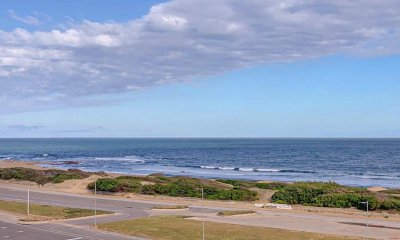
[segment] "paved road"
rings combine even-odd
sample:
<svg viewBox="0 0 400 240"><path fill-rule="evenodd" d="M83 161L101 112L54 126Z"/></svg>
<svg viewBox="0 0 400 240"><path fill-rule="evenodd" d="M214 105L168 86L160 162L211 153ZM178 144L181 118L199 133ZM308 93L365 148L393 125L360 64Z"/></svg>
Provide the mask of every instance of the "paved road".
<svg viewBox="0 0 400 240"><path fill-rule="evenodd" d="M230 209L228 208L215 207L205 206L206 220L213 221L246 225L270 227L303 231L364 237L365 231L365 219L343 216L325 216L313 214L284 211L258 211L261 213L255 216L227 217L217 217L216 213L222 209ZM105 197L98 197L97 204L98 209L113 211L119 214L104 217L100 217L96 220L99 223L125 219L143 217L151 214L149 209L156 205L163 204L153 202L124 199L117 199ZM73 194L49 192L41 190L31 190L31 201L35 203L53 205L59 205L69 207L93 208L94 204L93 197ZM368 234L370 238L383 239L400 239L400 222L369 219L370 226ZM69 226L59 223L36 225L39 228L45 230L57 229L63 232L75 232L81 236L93 234L89 228L94 222L93 218L63 221L68 223ZM26 201L26 189L4 186L0 186L0 199L19 201ZM187 215L201 217L201 206L194 205L190 205L190 210L182 211L167 211L171 214ZM97 239L107 239L104 235ZM160 211L164 214L167 212ZM112 239L120 239L118 238L109 238Z"/></svg>
<svg viewBox="0 0 400 240"><path fill-rule="evenodd" d="M75 226L70 226L63 224L43 224L25 225L0 221L0 239L13 240L129 240L144 240L140 238L129 237L121 235L90 229L83 228L79 228Z"/></svg>
<svg viewBox="0 0 400 240"><path fill-rule="evenodd" d="M127 199L115 199L98 196L97 200L97 209L110 211L118 213L115 215L110 215L103 217L97 217L97 223L101 223L115 221L125 219L139 218L149 216L149 209L164 203L151 203L144 201L135 201ZM30 201L37 204L54 205L69 207L94 209L94 198L91 196L87 196L75 194L71 194L56 192L50 192L38 190L30 190ZM26 189L17 188L5 186L0 186L0 199L7 200L25 202L27 198ZM70 220L65 220L70 224L80 226L89 226L94 224L94 218L86 218L88 219ZM201 208L198 206L193 206L190 212L196 215L201 213ZM205 210L205 212L216 213L222 208L210 208Z"/></svg>
<svg viewBox="0 0 400 240"><path fill-rule="evenodd" d="M0 239L10 239L17 240L30 239L53 240L61 240L72 239L76 237L72 235L62 234L54 232L45 232L45 233L41 230L40 230L30 227L17 224L8 223L6 222L0 221Z"/></svg>

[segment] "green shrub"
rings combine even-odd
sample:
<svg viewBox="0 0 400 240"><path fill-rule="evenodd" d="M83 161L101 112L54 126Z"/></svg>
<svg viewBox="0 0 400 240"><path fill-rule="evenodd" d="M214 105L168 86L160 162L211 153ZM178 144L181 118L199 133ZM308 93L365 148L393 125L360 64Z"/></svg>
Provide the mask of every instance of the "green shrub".
<svg viewBox="0 0 400 240"><path fill-rule="evenodd" d="M56 183L60 183L66 180L71 179L80 179L88 177L91 174L83 172L79 170L58 170L52 169L44 170L40 170L25 168L7 168L3 169L0 169L0 179L4 179L6 180L13 179L27 181L31 181L35 182L39 184L43 184L51 182Z"/></svg>
<svg viewBox="0 0 400 240"><path fill-rule="evenodd" d="M256 200L258 196L257 192L246 189L225 189L212 184L208 181L202 179L198 179L186 177L170 177L163 179L163 182L158 182L161 180L156 180L155 184L150 184L142 185L137 177L122 176L114 179L106 178L97 179L97 191L116 192L134 192L149 195L166 195L176 197L187 197L202 198L201 189L202 187L204 191L204 198L209 199L227 200L248 201ZM94 183L88 184L88 189L94 190ZM142 179L145 177L140 177L138 178ZM153 176L147 176L153 178Z"/></svg>
<svg viewBox="0 0 400 240"><path fill-rule="evenodd" d="M256 187L262 189L279 190L289 185L287 184L289 183L277 182L271 182L267 183L261 182L259 182L255 184Z"/></svg>
<svg viewBox="0 0 400 240"><path fill-rule="evenodd" d="M79 179L82 177L75 173L60 173L58 174L52 178L52 182L55 183L61 183L65 181L66 180L75 179Z"/></svg>
<svg viewBox="0 0 400 240"><path fill-rule="evenodd" d="M217 179L216 181L227 184L232 185L234 188L239 189L255 187L255 182L241 180L227 179Z"/></svg>
<svg viewBox="0 0 400 240"><path fill-rule="evenodd" d="M313 203L314 198L320 195L325 194L329 192L327 189L321 188L315 186L297 185L297 186L293 184L285 187L280 190L272 195L272 201L275 201L274 202L279 200L289 204L309 204Z"/></svg>
<svg viewBox="0 0 400 240"><path fill-rule="evenodd" d="M379 209L386 210L395 210L400 211L400 200L395 198L390 198L383 200L379 205Z"/></svg>
<svg viewBox="0 0 400 240"><path fill-rule="evenodd" d="M342 186L338 184L330 182L326 183L322 182L297 182L299 183L290 184L277 191L272 197L273 202L276 202L290 204L299 204L326 207L348 208L355 207L362 210L366 210L366 204L362 202L368 202L368 206L370 210L376 210L379 206L379 202L375 194L366 190L365 188L359 188Z"/></svg>
<svg viewBox="0 0 400 240"><path fill-rule="evenodd" d="M113 192L117 192L119 189L119 184L117 180L109 178L100 178L95 181L97 182L90 183L87 187L88 189L93 190L94 190L96 185L96 191Z"/></svg>
<svg viewBox="0 0 400 240"><path fill-rule="evenodd" d="M360 201L354 206L361 210L365 210L364 211L367 209L367 205L365 202L369 201L368 202L368 209L371 210L377 210L379 206L379 202L376 196L371 194L372 195L362 195Z"/></svg>
<svg viewBox="0 0 400 240"><path fill-rule="evenodd" d="M311 204L313 205L323 207L346 208L349 208L354 206L358 206L358 204L361 200L361 196L356 194L350 193L329 193L327 194L319 195L314 199L314 203Z"/></svg>

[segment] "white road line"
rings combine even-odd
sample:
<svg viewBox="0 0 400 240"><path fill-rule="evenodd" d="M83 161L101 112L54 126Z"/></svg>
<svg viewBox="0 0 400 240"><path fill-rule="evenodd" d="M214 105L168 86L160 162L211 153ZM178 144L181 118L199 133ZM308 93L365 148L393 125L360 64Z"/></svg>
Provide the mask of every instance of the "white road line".
<svg viewBox="0 0 400 240"><path fill-rule="evenodd" d="M25 231L19 230L21 231L16 231L19 233L23 233Z"/></svg>
<svg viewBox="0 0 400 240"><path fill-rule="evenodd" d="M76 237L78 238L74 238L66 239L67 240L78 240L83 238L81 237Z"/></svg>
<svg viewBox="0 0 400 240"><path fill-rule="evenodd" d="M1 227L2 229L6 229L8 227Z"/></svg>

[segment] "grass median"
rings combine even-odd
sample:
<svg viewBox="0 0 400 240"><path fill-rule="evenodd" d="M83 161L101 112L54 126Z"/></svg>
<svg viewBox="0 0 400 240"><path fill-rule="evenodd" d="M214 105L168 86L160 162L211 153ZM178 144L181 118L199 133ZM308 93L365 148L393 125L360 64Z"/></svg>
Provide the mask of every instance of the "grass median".
<svg viewBox="0 0 400 240"><path fill-rule="evenodd" d="M94 216L94 210L77 208L71 208L65 207L44 205L30 204L30 213L34 216L38 216L45 217L49 219L66 219L82 217ZM0 200L0 211L3 211L17 214L26 215L27 213L27 204L18 202ZM97 210L97 215L109 214L113 213L107 211Z"/></svg>
<svg viewBox="0 0 400 240"><path fill-rule="evenodd" d="M174 240L201 239L202 229L202 222L197 220L185 219L184 217L172 216L157 216L153 217L145 218L121 221L110 223L100 224L99 228L103 230L125 234L133 236L142 237L158 240ZM238 225L210 222L205 222L205 238L209 240L276 240L286 239L307 240L311 239L318 240L348 240L357 238L348 238L344 237L294 231L269 228Z"/></svg>

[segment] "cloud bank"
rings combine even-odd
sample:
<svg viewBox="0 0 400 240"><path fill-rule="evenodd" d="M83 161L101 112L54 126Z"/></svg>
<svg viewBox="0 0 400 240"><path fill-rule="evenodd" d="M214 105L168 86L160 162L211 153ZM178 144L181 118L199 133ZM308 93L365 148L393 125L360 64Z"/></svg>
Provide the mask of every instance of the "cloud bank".
<svg viewBox="0 0 400 240"><path fill-rule="evenodd" d="M209 76L253 65L296 61L336 54L343 54L363 56L391 55L400 53L400 0L339 0L322 2L317 0L286 0L282 1L262 0L237 1L227 0L173 0L173 1L153 6L145 17L122 23L112 22L104 23L85 21L65 29L54 29L48 32L38 31L30 31L20 28L8 32L0 30L0 112L23 111L50 107L71 106L91 103L90 97L105 94L127 92L159 85L186 81Z"/></svg>

